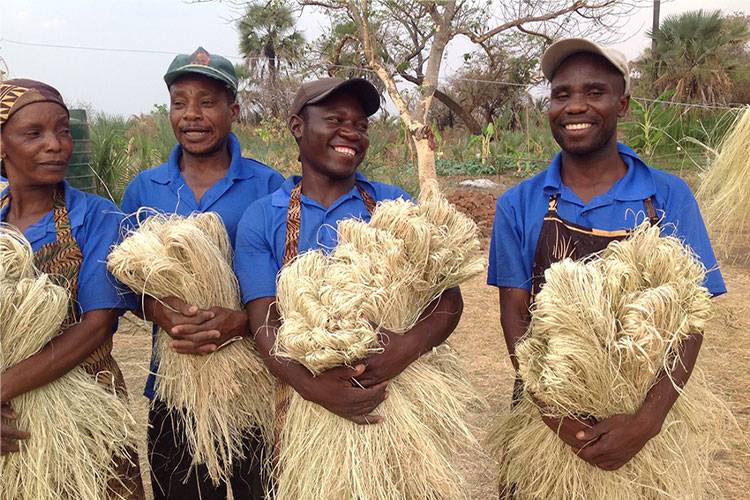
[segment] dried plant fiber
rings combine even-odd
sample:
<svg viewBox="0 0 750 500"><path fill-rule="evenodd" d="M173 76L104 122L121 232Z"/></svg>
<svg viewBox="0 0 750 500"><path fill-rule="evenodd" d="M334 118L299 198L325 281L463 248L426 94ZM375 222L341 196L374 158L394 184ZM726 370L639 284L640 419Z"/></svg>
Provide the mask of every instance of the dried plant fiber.
<svg viewBox="0 0 750 500"><path fill-rule="evenodd" d="M108 481L118 480L116 457L130 459L127 450L137 448L135 422L125 403L113 393L107 392L82 367L76 367L56 380L15 398L10 402L19 417L8 423L30 433L30 438L19 442L21 451L0 458L0 500L93 500L111 498L106 494ZM52 283L48 276L34 270L32 248L21 234L5 226L0 226L0 316L2 324L2 340L0 366L2 372L37 353L58 334L67 315L70 296L66 289Z"/></svg>
<svg viewBox="0 0 750 500"><path fill-rule="evenodd" d="M188 444L195 464L205 464L214 483L226 482L231 475L232 467L243 455L242 438L258 428L266 441L271 443L273 380L259 356L251 338L246 337L206 356L176 354L169 349L170 336L160 329L156 337L155 352L159 365L155 388L157 397L165 402L170 410L181 413ZM204 309L216 306L238 310L242 308L238 284L231 265L233 250L223 222L217 214L210 212L185 217L177 215L154 215L143 220L111 253L108 259L108 268L116 278L138 293L159 299L173 296ZM138 216L149 213L142 210Z"/></svg>
<svg viewBox="0 0 750 500"><path fill-rule="evenodd" d="M339 244L329 256L317 250L305 253L282 269L277 287L278 306L283 322L277 334L276 355L300 362L315 375L335 366L350 365L380 351L377 329L381 327L400 335L412 329L430 303L446 290L483 271L475 224L444 200L436 185L424 186L418 205L400 199L378 203L369 224L358 220L339 221ZM277 476L277 495L280 500L306 498L375 500L458 499L466 497L460 472L454 467L456 455L477 445L465 418L471 407L481 402L466 379L454 350L445 343L418 359L388 385L389 397L375 411L386 418L382 424L358 426L293 393L282 435Z"/></svg>
<svg viewBox="0 0 750 500"><path fill-rule="evenodd" d="M747 249L750 245L750 170L750 107L746 107L738 117L733 127L722 143L712 164L703 177L696 194L708 227L712 229L712 236L721 243L728 256L747 255Z"/></svg>
<svg viewBox="0 0 750 500"><path fill-rule="evenodd" d="M705 466L717 437L716 426L725 407L707 388L701 373L695 372L669 413L662 429L633 459L616 471L603 471L578 458L540 419L539 410L527 394L532 393L546 406L545 413L555 416L591 416L600 421L614 415L636 413L648 392L664 373L669 373L679 361L680 345L691 335L701 332L713 313L709 292L702 286L705 270L695 256L674 237L660 237L660 228L645 223L622 242L613 242L601 253L584 261L564 260L552 265L545 273L546 283L535 298L530 325L515 351L527 395L509 414L502 416L488 438L492 449L500 463L499 479L501 484L514 487L516 499L638 499L702 498L710 485Z"/></svg>

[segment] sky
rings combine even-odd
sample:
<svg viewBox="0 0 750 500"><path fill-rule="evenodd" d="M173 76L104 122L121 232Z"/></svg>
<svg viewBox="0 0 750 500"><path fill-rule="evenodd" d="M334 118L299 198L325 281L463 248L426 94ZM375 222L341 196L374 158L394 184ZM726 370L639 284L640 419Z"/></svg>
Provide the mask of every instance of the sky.
<svg viewBox="0 0 750 500"><path fill-rule="evenodd" d="M224 55L234 62L241 62L237 33L233 21L238 15L231 5L218 2L193 3L179 0L26 0L22 2L11 0L0 0L0 54L8 68L11 77L25 77L43 81L57 87L71 108L81 104L106 113L129 115L149 112L157 104L165 104L169 98L162 77L174 56L179 53L191 53L200 45L211 53ZM641 10L629 19L624 29L623 42L614 45L631 58L638 56L649 43L645 33L651 26L651 8ZM668 15L706 7L705 0L662 0L661 19ZM324 28L324 17L306 11L297 24L308 40L316 38ZM445 76L462 64L462 55L468 48L467 43L459 43L447 53L441 75ZM713 0L710 9L721 9L724 13L743 12L750 15L750 3L746 0Z"/></svg>

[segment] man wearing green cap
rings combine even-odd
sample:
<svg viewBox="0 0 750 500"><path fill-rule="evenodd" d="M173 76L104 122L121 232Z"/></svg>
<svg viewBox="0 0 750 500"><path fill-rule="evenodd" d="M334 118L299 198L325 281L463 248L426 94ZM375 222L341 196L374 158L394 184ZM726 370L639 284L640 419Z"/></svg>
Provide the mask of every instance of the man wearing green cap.
<svg viewBox="0 0 750 500"><path fill-rule="evenodd" d="M126 188L121 207L125 214L133 214L143 207L161 213L187 215L193 212L213 211L221 216L234 246L237 225L244 210L252 202L275 190L283 181L283 176L269 167L254 160L242 157L239 141L230 129L240 113L235 100L238 80L232 63L199 47L192 55L181 54L174 59L164 77L170 96L170 120L178 142L166 163L137 175ZM151 400L148 441L154 499L226 499L226 485L212 486L204 467L192 467L179 416L168 411L164 402L155 397L154 385L158 367L152 352L151 369L144 394ZM175 297L145 297L142 302L142 315L154 323L153 335L159 326L172 337L170 348L181 354L203 355L212 353L229 340L245 334L248 329L248 319L245 312L216 307L202 310ZM246 459L237 465L231 482L234 499L264 498L260 473L263 445L257 437L249 436L246 442ZM132 215L127 222L134 226L139 223Z"/></svg>

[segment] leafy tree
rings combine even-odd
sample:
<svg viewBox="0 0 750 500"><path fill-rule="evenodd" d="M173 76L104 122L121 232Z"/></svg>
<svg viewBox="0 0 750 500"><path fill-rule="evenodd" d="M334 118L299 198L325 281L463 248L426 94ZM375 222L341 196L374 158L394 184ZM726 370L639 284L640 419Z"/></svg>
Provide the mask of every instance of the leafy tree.
<svg viewBox="0 0 750 500"><path fill-rule="evenodd" d="M675 89L674 98L681 101L695 101L703 103L719 102L726 103L732 101L733 79L734 73L742 71L741 56L749 36L747 24L723 17L720 11L710 12L699 10L666 17L656 32L648 34L656 44L657 54L654 58L649 48L645 54L636 64L644 76L652 82L657 92L661 93L669 89Z"/></svg>

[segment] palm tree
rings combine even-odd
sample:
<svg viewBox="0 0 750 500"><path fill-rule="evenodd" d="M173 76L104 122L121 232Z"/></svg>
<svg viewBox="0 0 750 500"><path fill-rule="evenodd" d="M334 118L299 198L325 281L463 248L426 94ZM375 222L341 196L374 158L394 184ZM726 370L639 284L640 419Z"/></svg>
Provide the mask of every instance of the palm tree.
<svg viewBox="0 0 750 500"><path fill-rule="evenodd" d="M702 103L731 101L732 73L739 69L736 47L748 40L748 30L747 26L723 17L720 11L706 12L700 10L667 17L656 32L647 34L655 42L657 53L655 60L648 51L641 64L652 77L656 88L659 93L669 89L675 88L674 99L704 102Z"/></svg>
<svg viewBox="0 0 750 500"><path fill-rule="evenodd" d="M273 85L277 80L283 68L293 66L305 52L305 39L301 32L295 28L295 20L292 7L284 0L270 0L266 2L249 3L245 15L238 21L238 28L240 36L240 49L245 59L247 67L256 78L268 78Z"/></svg>

